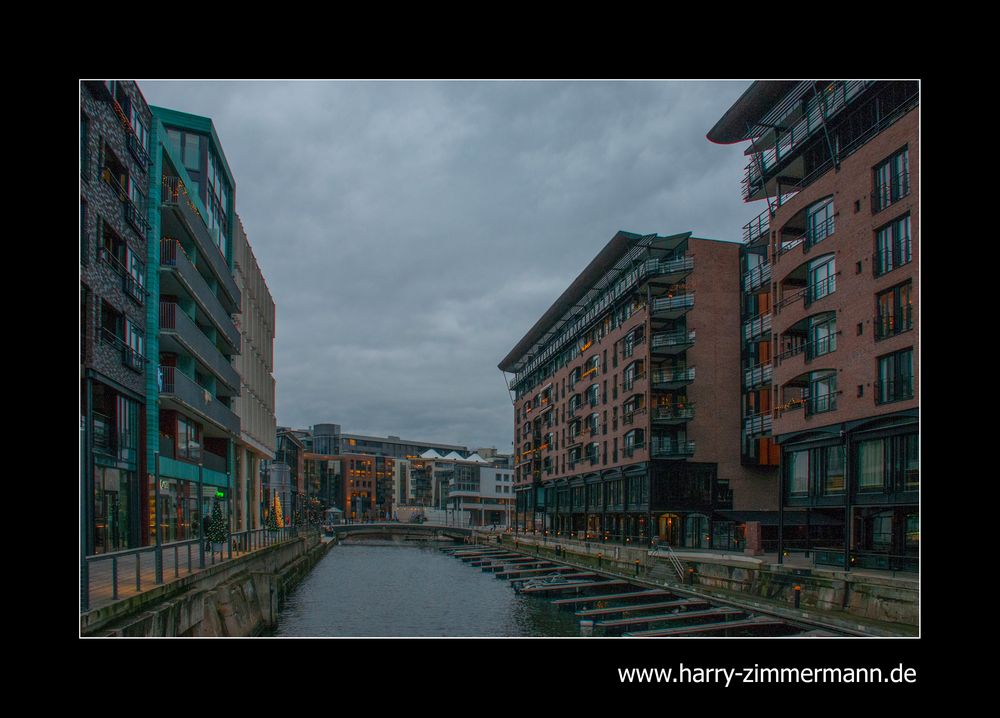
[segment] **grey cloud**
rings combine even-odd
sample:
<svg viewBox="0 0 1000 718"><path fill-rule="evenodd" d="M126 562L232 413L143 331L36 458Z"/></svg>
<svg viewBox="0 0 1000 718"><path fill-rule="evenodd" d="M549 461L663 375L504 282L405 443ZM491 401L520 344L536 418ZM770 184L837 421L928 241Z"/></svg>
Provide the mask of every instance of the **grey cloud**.
<svg viewBox="0 0 1000 718"><path fill-rule="evenodd" d="M139 81L149 103L212 117L237 182L237 207L277 305L276 379L279 423L296 426L336 420L348 431L510 449L513 412L497 364L618 229L666 233L689 229L702 236L739 240L741 225L761 210L741 203L738 183L745 163L741 148L709 144L705 134L747 83L641 82L234 82L228 83Z"/></svg>

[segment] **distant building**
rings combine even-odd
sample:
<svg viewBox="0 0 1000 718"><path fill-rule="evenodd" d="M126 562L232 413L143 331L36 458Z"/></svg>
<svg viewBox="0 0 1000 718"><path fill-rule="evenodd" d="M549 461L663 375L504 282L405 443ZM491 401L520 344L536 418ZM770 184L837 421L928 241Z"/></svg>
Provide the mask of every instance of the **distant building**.
<svg viewBox="0 0 1000 718"><path fill-rule="evenodd" d="M437 508L455 511L462 515L468 515L471 525L482 526L508 526L514 503L514 491L513 470L495 462L487 461L475 453L464 458L455 451L443 456L430 449L422 455L420 461L433 489L432 505Z"/></svg>

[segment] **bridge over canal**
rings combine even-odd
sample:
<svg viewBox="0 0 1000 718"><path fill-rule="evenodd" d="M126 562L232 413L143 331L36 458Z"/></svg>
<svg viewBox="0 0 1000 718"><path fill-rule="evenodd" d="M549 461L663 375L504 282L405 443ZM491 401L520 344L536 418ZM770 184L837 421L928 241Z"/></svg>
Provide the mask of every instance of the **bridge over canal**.
<svg viewBox="0 0 1000 718"><path fill-rule="evenodd" d="M332 534L339 540L362 538L376 538L403 541L461 541L474 535L474 529L460 526L425 523L375 522L333 525Z"/></svg>

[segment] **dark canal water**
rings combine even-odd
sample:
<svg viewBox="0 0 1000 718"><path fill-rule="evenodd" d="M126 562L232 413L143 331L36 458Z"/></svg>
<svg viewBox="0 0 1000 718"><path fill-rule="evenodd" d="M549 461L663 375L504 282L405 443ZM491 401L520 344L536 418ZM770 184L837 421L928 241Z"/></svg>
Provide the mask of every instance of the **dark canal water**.
<svg viewBox="0 0 1000 718"><path fill-rule="evenodd" d="M516 595L508 583L439 551L441 544L400 544L377 541L345 543L333 548L288 597L271 636L352 637L474 637L577 636L580 632L572 611L561 611L542 598Z"/></svg>

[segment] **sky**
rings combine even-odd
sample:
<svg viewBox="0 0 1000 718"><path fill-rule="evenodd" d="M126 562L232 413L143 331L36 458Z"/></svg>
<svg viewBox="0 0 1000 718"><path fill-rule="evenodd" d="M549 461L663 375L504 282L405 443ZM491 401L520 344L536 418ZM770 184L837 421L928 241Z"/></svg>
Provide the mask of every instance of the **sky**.
<svg viewBox="0 0 1000 718"><path fill-rule="evenodd" d="M138 80L148 103L212 118L236 182L236 207L276 304L275 375L277 424L303 429L318 423L339 423L343 432L512 450L514 408L498 364L618 230L661 235L692 231L696 236L738 241L743 227L762 207L742 203L739 184L746 162L743 145L715 145L705 135L750 82L211 82Z"/></svg>

